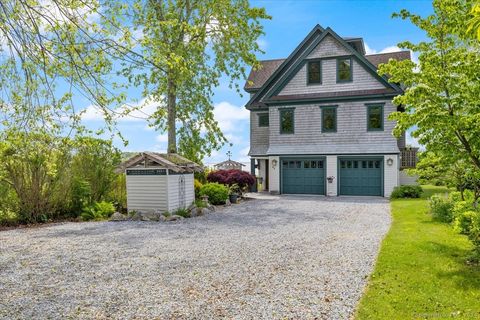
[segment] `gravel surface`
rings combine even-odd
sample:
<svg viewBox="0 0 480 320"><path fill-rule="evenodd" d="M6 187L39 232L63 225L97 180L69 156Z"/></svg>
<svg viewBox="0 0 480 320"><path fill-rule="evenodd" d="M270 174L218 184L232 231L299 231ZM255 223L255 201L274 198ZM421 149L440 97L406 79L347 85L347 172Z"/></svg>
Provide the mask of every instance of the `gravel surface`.
<svg viewBox="0 0 480 320"><path fill-rule="evenodd" d="M275 200L251 200L221 210L209 215L170 223L146 222L108 222L68 223L39 228L20 229L0 232L0 319L210 319L214 318L241 319L344 319L350 318L365 286L378 252L380 242L390 225L389 205L386 200L378 198L331 198L286 196Z"/></svg>

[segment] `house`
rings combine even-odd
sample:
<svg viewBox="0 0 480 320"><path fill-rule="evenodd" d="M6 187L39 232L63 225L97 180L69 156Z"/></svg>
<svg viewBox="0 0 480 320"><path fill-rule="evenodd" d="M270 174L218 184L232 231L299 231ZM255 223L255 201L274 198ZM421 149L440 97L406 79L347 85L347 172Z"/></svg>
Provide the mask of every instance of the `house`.
<svg viewBox="0 0 480 320"><path fill-rule="evenodd" d="M128 211L151 212L159 211L162 212L171 212L181 208L186 208L194 202L194 172L198 172L204 170L201 166L177 154L164 154L144 151L134 155L124 162L117 168L117 172L125 172L126 176L127 205Z"/></svg>
<svg viewBox="0 0 480 320"><path fill-rule="evenodd" d="M229 169L243 170L243 167L245 167L245 164L230 159L230 158L227 160L213 165L215 171L216 170L231 170Z"/></svg>
<svg viewBox="0 0 480 320"><path fill-rule="evenodd" d="M366 55L363 38L342 38L331 29L317 25L286 59L261 61L261 67L251 71L244 89L251 95L246 107L250 112L250 152L252 173L257 172L262 184L261 189L283 194L318 194L332 196L342 195L389 196L395 186L399 185L401 164L400 156L405 149L405 134L398 140L391 134L396 122L388 120L389 114L402 109L392 105L392 99L403 92L400 86L388 82L386 77L377 74L378 65L392 59L401 60L410 59L410 51Z"/></svg>

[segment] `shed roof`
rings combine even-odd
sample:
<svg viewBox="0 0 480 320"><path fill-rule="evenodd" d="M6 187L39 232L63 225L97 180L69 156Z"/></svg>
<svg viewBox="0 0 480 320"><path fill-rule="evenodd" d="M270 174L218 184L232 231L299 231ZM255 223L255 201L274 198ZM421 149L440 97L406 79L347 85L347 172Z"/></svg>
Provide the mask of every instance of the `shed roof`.
<svg viewBox="0 0 480 320"><path fill-rule="evenodd" d="M117 172L122 172L129 168L135 167L142 164L146 167L150 163L152 163L179 173L190 173L203 171L203 167L194 162L187 159L177 154L170 153L170 154L161 153L144 151L137 154L133 156L127 160L121 163L117 169Z"/></svg>
<svg viewBox="0 0 480 320"><path fill-rule="evenodd" d="M240 166L245 166L245 164L229 159L229 160L224 161L216 164L213 166L218 167L223 166L227 167Z"/></svg>

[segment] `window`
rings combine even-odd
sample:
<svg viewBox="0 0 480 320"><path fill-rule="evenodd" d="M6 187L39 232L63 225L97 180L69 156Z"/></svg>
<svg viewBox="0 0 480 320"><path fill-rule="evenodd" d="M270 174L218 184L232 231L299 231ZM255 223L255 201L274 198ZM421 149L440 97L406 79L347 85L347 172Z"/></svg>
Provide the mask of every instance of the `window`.
<svg viewBox="0 0 480 320"><path fill-rule="evenodd" d="M280 112L280 133L283 134L293 134L294 132L294 109L281 109Z"/></svg>
<svg viewBox="0 0 480 320"><path fill-rule="evenodd" d="M320 84L321 82L321 61L309 61L307 65L308 74L307 79L307 83L310 84Z"/></svg>
<svg viewBox="0 0 480 320"><path fill-rule="evenodd" d="M383 105L367 105L367 127L368 131L382 131L383 129Z"/></svg>
<svg viewBox="0 0 480 320"><path fill-rule="evenodd" d="M262 113L258 114L258 126L261 127L268 127L269 125L269 114L267 113Z"/></svg>
<svg viewBox="0 0 480 320"><path fill-rule="evenodd" d="M337 59L337 82L347 82L352 81L352 62L351 58L339 58L341 59Z"/></svg>
<svg viewBox="0 0 480 320"><path fill-rule="evenodd" d="M324 106L326 107L322 107L322 132L336 132L337 128L337 124L336 113L337 109L336 106Z"/></svg>

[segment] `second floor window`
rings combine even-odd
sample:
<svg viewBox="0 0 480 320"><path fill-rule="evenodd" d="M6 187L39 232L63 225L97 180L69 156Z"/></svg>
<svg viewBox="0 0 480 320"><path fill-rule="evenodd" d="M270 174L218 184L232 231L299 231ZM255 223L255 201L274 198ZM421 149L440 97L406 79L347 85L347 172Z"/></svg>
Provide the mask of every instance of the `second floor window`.
<svg viewBox="0 0 480 320"><path fill-rule="evenodd" d="M335 106L325 106L321 108L322 114L322 132L336 132L337 128L337 107Z"/></svg>
<svg viewBox="0 0 480 320"><path fill-rule="evenodd" d="M310 84L320 84L321 82L321 61L309 61L307 65L307 74L308 72L307 79L307 83Z"/></svg>
<svg viewBox="0 0 480 320"><path fill-rule="evenodd" d="M338 59L337 60L337 82L347 82L352 81L352 62L351 58L340 58Z"/></svg>
<svg viewBox="0 0 480 320"><path fill-rule="evenodd" d="M269 114L267 113L262 113L258 114L258 126L261 127L268 127L269 125Z"/></svg>
<svg viewBox="0 0 480 320"><path fill-rule="evenodd" d="M283 134L293 134L294 132L294 109L281 109L280 112L280 133Z"/></svg>
<svg viewBox="0 0 480 320"><path fill-rule="evenodd" d="M383 121L384 123L383 114L383 105L367 105L367 130L370 131L379 131L383 130Z"/></svg>

